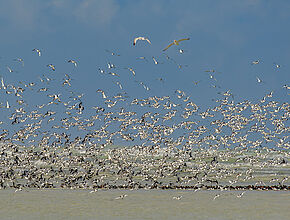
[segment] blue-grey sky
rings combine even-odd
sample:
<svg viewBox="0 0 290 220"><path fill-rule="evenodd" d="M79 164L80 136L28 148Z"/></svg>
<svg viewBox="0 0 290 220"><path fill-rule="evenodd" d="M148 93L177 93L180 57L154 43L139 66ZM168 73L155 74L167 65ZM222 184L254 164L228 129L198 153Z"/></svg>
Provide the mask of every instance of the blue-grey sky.
<svg viewBox="0 0 290 220"><path fill-rule="evenodd" d="M172 95L177 88L183 90L199 105L209 106L213 99L219 98L217 93L231 90L237 100L256 100L261 98L267 93L274 91L275 100L282 102L290 100L287 91L281 87L289 84L290 38L290 2L286 0L271 1L267 0L222 0L218 1L172 0L120 1L114 0L52 0L48 1L30 0L0 0L0 74L7 83L25 80L26 82L38 80L38 76L45 74L53 78L68 73L73 79L72 84L76 90L86 95L85 102L91 102L102 97L96 93L96 89L102 89L110 95L119 92L119 88L114 82L121 82L124 89L131 97ZM175 39L180 39L188 36L190 40L168 49L165 53L177 63L167 59L161 50ZM107 62L117 65L115 71L120 77L100 74L99 68L109 72ZM132 44L134 38L140 36L148 37L153 45L139 41L135 47ZM12 59L24 58L24 68ZM143 82L151 89L147 91L134 80ZM51 71L46 65L50 63L56 65L56 72ZM71 58L78 62L78 68L67 62ZM210 73L204 72L211 69L217 70L212 74L216 80L210 78ZM38 57L33 48L42 50L42 56ZM133 68L136 73L135 79L131 74L127 67ZM113 51L121 56L113 56L104 50ZM160 64L155 65L152 59L153 55ZM146 57L148 61L136 59L142 56ZM256 60L261 62L257 65L250 64ZM12 74L8 71L7 66L13 69ZM5 103L5 98L1 97L0 103ZM274 64L279 64L281 68L276 68ZM263 82L257 83L257 77ZM179 48L185 52L179 53ZM177 68L179 63L183 68ZM192 82L198 82L197 86Z"/></svg>

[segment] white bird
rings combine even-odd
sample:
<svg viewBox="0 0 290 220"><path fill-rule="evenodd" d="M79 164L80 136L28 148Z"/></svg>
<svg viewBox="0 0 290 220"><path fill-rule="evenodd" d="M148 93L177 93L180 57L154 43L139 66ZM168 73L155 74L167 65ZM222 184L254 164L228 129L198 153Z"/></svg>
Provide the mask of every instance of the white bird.
<svg viewBox="0 0 290 220"><path fill-rule="evenodd" d="M10 73L14 72L8 65L7 68Z"/></svg>
<svg viewBox="0 0 290 220"><path fill-rule="evenodd" d="M115 198L116 200L119 199L123 199L129 195L126 194L122 194L124 195L120 195L120 196Z"/></svg>
<svg viewBox="0 0 290 220"><path fill-rule="evenodd" d="M116 68L116 66L114 64L110 63L107 64L109 69Z"/></svg>
<svg viewBox="0 0 290 220"><path fill-rule="evenodd" d="M183 49L179 49L179 53L182 54L185 52Z"/></svg>
<svg viewBox="0 0 290 220"><path fill-rule="evenodd" d="M263 81L257 77L256 78L258 83L261 83Z"/></svg>
<svg viewBox="0 0 290 220"><path fill-rule="evenodd" d="M55 66L52 64L50 64L46 65L49 67L54 71L55 71Z"/></svg>
<svg viewBox="0 0 290 220"><path fill-rule="evenodd" d="M117 81L116 84L120 87L121 91L123 88L120 82Z"/></svg>
<svg viewBox="0 0 290 220"><path fill-rule="evenodd" d="M220 198L220 194L216 194L213 199L214 200L218 198L219 196Z"/></svg>
<svg viewBox="0 0 290 220"><path fill-rule="evenodd" d="M38 56L41 56L41 50L40 50L36 48L35 48L31 51L36 51L38 54Z"/></svg>
<svg viewBox="0 0 290 220"><path fill-rule="evenodd" d="M18 58L13 60L21 62L22 66L24 66L24 60L22 58Z"/></svg>
<svg viewBox="0 0 290 220"><path fill-rule="evenodd" d="M119 76L119 75L113 72L111 72L107 73L113 76Z"/></svg>
<svg viewBox="0 0 290 220"><path fill-rule="evenodd" d="M175 200L179 200L183 197L181 196L179 196L175 197L175 196L171 199Z"/></svg>
<svg viewBox="0 0 290 220"><path fill-rule="evenodd" d="M142 37L136 37L133 42L134 47L139 39L140 40L146 41L150 44L151 44L150 40L148 38Z"/></svg>
<svg viewBox="0 0 290 220"><path fill-rule="evenodd" d="M96 91L102 93L103 98L106 99L108 97L106 96L104 91L100 89L99 89Z"/></svg>
<svg viewBox="0 0 290 220"><path fill-rule="evenodd" d="M245 193L245 191L237 195L237 198L241 198Z"/></svg>
<svg viewBox="0 0 290 220"><path fill-rule="evenodd" d="M102 74L106 73L105 72L103 69L99 68L99 72Z"/></svg>
<svg viewBox="0 0 290 220"><path fill-rule="evenodd" d="M6 87L4 83L3 76L1 79L1 86L5 91Z"/></svg>
<svg viewBox="0 0 290 220"><path fill-rule="evenodd" d="M254 62L253 60L252 65L254 64L255 65L260 63L260 61L258 60L255 61Z"/></svg>
<svg viewBox="0 0 290 220"><path fill-rule="evenodd" d="M77 62L74 60L68 60L68 62L74 64L75 68L77 66Z"/></svg>
<svg viewBox="0 0 290 220"><path fill-rule="evenodd" d="M93 190L88 193L93 193L98 192L98 189L97 188Z"/></svg>
<svg viewBox="0 0 290 220"><path fill-rule="evenodd" d="M152 58L154 62L154 64L156 64L157 66L158 62L155 58L156 57L152 57Z"/></svg>
<svg viewBox="0 0 290 220"><path fill-rule="evenodd" d="M133 76L137 75L136 74L134 70L132 69L134 68L129 68L131 67L127 68L124 69L128 69L131 73L132 71Z"/></svg>

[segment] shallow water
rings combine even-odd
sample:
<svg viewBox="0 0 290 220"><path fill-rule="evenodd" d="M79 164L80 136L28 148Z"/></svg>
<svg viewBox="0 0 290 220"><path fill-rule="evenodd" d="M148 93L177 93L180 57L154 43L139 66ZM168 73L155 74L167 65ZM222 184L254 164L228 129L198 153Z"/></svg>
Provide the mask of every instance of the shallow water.
<svg viewBox="0 0 290 220"><path fill-rule="evenodd" d="M116 190L100 191L92 193L87 190L34 190L15 192L12 190L2 190L0 193L0 213L1 219L106 219L285 219L289 218L290 214L289 204L290 204L290 191L261 192L257 191L246 191L241 198L236 197L242 192L238 191L197 191L197 192L186 190L140 190L136 191L124 190ZM122 199L114 199L123 194L129 195ZM172 199L179 196L183 196L180 200ZM220 196L215 199L213 198L220 193Z"/></svg>

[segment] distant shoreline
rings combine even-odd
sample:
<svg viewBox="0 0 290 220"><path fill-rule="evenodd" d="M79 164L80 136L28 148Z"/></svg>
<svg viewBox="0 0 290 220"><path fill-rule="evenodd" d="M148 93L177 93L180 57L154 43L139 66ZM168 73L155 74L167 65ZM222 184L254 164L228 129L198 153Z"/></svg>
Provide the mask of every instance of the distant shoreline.
<svg viewBox="0 0 290 220"><path fill-rule="evenodd" d="M130 187L132 186L114 185L102 185L92 188L85 188L71 187L73 188L65 187L55 188L51 187L37 188L20 188L20 190L16 187L4 188L0 189L0 191L14 189L21 191L24 190L59 190L57 189L64 190L98 190L145 190L197 190L195 191L201 190L208 191L213 190L242 191L240 190L261 191L290 191L290 186L284 185L263 186L257 185L258 186L253 185L235 186L224 185L226 186L218 185L214 186L204 185L199 187L195 186L146 186L141 185Z"/></svg>

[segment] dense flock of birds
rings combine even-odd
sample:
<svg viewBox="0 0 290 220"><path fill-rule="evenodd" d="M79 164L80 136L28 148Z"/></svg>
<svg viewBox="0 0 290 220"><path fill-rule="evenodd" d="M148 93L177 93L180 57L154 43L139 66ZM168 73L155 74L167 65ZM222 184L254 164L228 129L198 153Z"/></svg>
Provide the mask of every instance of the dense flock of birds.
<svg viewBox="0 0 290 220"><path fill-rule="evenodd" d="M289 190L289 125L289 103L280 103L274 100L273 91L267 94L256 102L246 100L237 102L230 90L221 93L221 98L214 101L216 105L207 109L203 109L191 100L190 96L180 89L176 89L173 93L166 96L151 96L144 98L133 97L124 91L121 82L116 82L121 92L109 96L105 89L96 89L96 96L102 101L96 106L83 105L84 94L75 92L73 77L69 74L52 75L57 69L54 64L48 63L47 67L50 73L40 75L38 81L13 83L7 82L4 76L1 77L0 96L0 189L13 188L20 190L27 188L80 188L96 190L100 188L151 189L155 188L168 189L185 188L197 190L202 189L285 189ZM120 77L113 63L107 62L107 68L99 68L100 74ZM190 39L185 38L180 40L175 40L162 51ZM133 45L137 46L138 41L151 42L147 37L134 38ZM78 68L78 61L71 59L66 61L72 64L74 68ZM43 56L42 50L32 49L36 56ZM24 68L24 58L14 59ZM150 89L145 83L137 81L146 91ZM216 70L207 70L213 80ZM137 72L128 66L129 70L134 78ZM6 66L9 73L13 73L13 67ZM107 51L113 56L121 56L115 52ZM252 62L253 66L260 64L258 60ZM158 65L158 61L152 56L153 63ZM288 92L289 86L280 86ZM119 199L123 199L127 195L121 195ZM183 49L178 49L179 53L183 53ZM243 197L243 192L237 196ZM178 200L181 196L172 198ZM141 57L145 60L150 58Z"/></svg>

